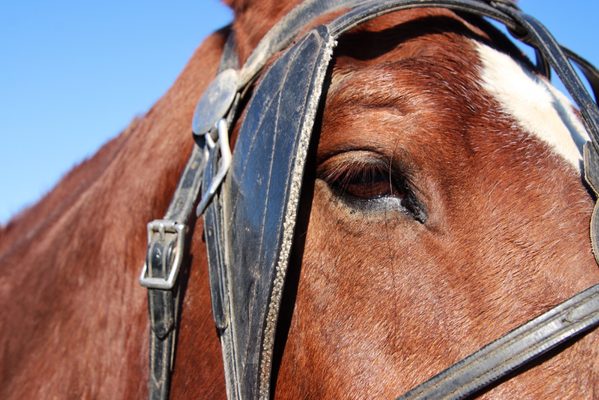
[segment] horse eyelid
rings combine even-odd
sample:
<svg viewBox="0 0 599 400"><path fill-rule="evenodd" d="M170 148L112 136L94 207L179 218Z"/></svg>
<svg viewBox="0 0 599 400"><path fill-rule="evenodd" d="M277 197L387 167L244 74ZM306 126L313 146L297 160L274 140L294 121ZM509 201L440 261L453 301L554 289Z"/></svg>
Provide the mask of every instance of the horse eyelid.
<svg viewBox="0 0 599 400"><path fill-rule="evenodd" d="M349 152L339 153L327 159L319 165L317 176L328 184L334 193L345 201L347 205L353 208L366 209L378 208L385 199L396 199L404 213L410 216L415 220L424 224L427 219L426 210L415 194L417 192L411 183L410 177L402 173L402 169L379 154L372 155L371 151L351 151ZM352 185L352 180L358 180L354 185L368 185L368 175L373 177L371 184L378 185L386 181L390 183L388 194L374 195L368 199L368 194L362 196L357 196L348 191L348 185ZM376 194L376 187L372 192ZM368 188L364 191L368 193Z"/></svg>

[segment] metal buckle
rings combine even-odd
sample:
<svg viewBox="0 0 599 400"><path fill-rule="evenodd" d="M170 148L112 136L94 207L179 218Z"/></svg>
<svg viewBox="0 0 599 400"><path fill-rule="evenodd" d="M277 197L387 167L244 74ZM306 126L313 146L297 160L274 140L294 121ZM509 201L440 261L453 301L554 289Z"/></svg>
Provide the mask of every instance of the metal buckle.
<svg viewBox="0 0 599 400"><path fill-rule="evenodd" d="M211 137L214 130L205 134L206 143L210 150L210 155L214 155L218 149L220 153L219 167L216 174L213 177L207 190L203 192L201 200L196 210L196 215L201 216L225 178L232 161L232 155L229 143L229 136L227 123L225 119L220 119L216 125L216 138Z"/></svg>
<svg viewBox="0 0 599 400"><path fill-rule="evenodd" d="M176 246L174 250L175 254L174 259L171 264L170 272L167 278L161 277L147 277L148 271L147 261L143 266L139 280L141 285L149 289L154 289L169 290L173 288L179 272L183 255L185 239L185 233L186 229L185 225L171 220L155 220L147 224L148 236L148 246L154 239L154 235L160 235L160 239L163 240L166 234L175 235L176 239Z"/></svg>

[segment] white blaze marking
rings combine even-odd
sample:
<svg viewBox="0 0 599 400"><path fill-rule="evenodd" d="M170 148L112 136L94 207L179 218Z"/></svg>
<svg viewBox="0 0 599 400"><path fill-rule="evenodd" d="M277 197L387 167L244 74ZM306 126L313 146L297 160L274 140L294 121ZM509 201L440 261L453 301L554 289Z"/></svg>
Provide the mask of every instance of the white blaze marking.
<svg viewBox="0 0 599 400"><path fill-rule="evenodd" d="M511 114L524 130L533 134L548 144L554 152L560 155L580 171L582 156L582 147L589 138L582 124L573 111L572 106L567 98L544 79L536 76L510 57L485 45L476 42L477 50L482 63L481 80L482 85L500 104L504 112Z"/></svg>

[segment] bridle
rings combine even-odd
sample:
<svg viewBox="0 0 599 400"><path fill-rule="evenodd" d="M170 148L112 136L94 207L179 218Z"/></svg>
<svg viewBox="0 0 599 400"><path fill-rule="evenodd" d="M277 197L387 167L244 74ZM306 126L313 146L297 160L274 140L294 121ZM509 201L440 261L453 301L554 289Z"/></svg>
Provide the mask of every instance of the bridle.
<svg viewBox="0 0 599 400"><path fill-rule="evenodd" d="M240 69L234 49L234 35L230 34L224 49L219 72L198 103L192 125L196 143L165 217L148 225L148 254L139 282L147 288L150 320L150 369L149 398L168 399L180 304L178 277L183 264L188 221L202 189L197 213L203 216L209 266L212 311L221 342L228 399L266 399L270 398L273 351L280 305L293 239L306 159L329 65L338 37L359 24L390 12L413 8L440 7L490 18L505 24L513 36L536 49L536 71L548 77L551 69L555 71L580 109L584 125L591 138L584 148L585 179L596 196L599 190L599 110L570 63L576 63L589 82L596 99L599 94L599 73L590 63L558 44L544 26L506 0L367 0L325 1L307 0L293 10L271 29ZM405 394L399 399L462 398L476 393L556 347L576 339L599 325L599 285L595 285L491 343ZM258 75L271 57L288 46L302 28L317 17L338 9L349 10L328 24L313 29L280 56L255 85ZM250 94L233 156L230 150L228 129L239 117ZM591 241L594 254L598 259L599 218L596 204L591 221Z"/></svg>

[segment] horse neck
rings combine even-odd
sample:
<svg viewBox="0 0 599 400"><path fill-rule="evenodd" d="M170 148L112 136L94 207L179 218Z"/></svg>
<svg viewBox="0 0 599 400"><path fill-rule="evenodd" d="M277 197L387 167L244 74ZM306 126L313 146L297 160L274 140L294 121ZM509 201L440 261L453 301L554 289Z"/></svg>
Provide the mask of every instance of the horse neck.
<svg viewBox="0 0 599 400"><path fill-rule="evenodd" d="M164 214L192 147L190 124L195 103L216 72L225 35L221 32L213 35L203 43L168 93L144 116L136 120L120 135L104 146L97 154L74 169L40 202L17 217L0 232L0 270L2 274L0 297L4 306L0 324L12 334L2 337L2 365L11 367L2 369L0 397L30 398L59 397L140 398L146 390L148 353L146 291L136 283L145 255L147 222ZM194 294L186 300L209 313L209 298L205 265L193 264L189 287ZM220 354L212 323L190 325L206 334L205 340L194 341L195 352ZM191 252L194 260L204 260L202 246L195 241ZM221 373L217 368L202 368L208 379L213 382ZM188 330L184 329L180 341L186 343ZM195 238L201 238L201 226L196 226ZM182 312L184 326L191 315Z"/></svg>
<svg viewBox="0 0 599 400"><path fill-rule="evenodd" d="M0 270L2 274L0 297L6 309L0 317L1 325L13 334L2 338L2 364L11 368L2 368L0 398L78 397L139 398L146 392L148 345L146 291L136 283L145 255L147 222L163 216L191 150L190 123L195 103L216 72L225 38L223 31L205 40L168 93L144 116L135 120L124 132L108 143L96 154L69 172L61 182L37 204L22 213L0 230ZM173 398L186 397L224 396L224 379L222 375L220 350L211 315L206 260L202 236L202 223L194 224L189 277L183 308L173 384ZM235 25L241 60L245 58L261 37L274 24L273 13L284 14L291 4L280 7L274 1L269 9L257 7L257 12L243 14Z"/></svg>

